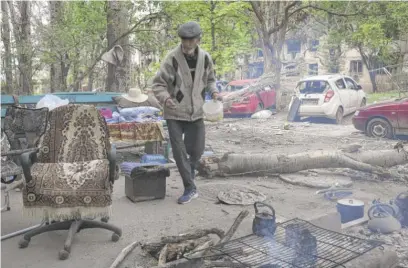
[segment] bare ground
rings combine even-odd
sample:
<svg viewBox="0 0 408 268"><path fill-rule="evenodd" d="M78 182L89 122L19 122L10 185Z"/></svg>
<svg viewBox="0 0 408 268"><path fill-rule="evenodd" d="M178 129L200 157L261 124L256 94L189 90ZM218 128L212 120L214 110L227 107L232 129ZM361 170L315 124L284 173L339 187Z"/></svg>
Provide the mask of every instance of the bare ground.
<svg viewBox="0 0 408 268"><path fill-rule="evenodd" d="M58 251L63 248L66 231L46 233L33 238L28 248L19 250L17 245L19 237L11 238L1 243L2 267L24 268L57 267L108 267L123 248L131 242L157 238L166 235L178 234L196 228L217 227L227 230L243 207L217 204L215 197L217 193L211 190L212 183L226 183L248 185L260 191L268 197L266 201L275 208L279 220L297 217L307 220L335 210L335 203L315 194L315 189L287 184L274 177L245 177L209 180L198 178L197 184L202 196L188 205L176 205L176 199L183 190L181 180L176 170L172 170L172 176L168 178L166 199L133 204L125 197L123 176L115 184L113 207L113 216L110 222L121 227L123 231L122 239L115 243L110 241L110 232L103 230L82 230L75 238L70 258L65 261L58 261ZM283 115L264 120L240 119L227 119L220 123L211 123L207 125L207 146L217 153L222 153L230 151L254 153L294 153L315 150L334 150L352 143L361 144L363 150L388 149L394 145L395 141L371 139L356 131L350 123L349 117L343 125L326 124L304 122L291 124L289 130L283 130L284 119ZM353 183L353 197L369 203L376 198L387 200L394 198L399 192L407 190L408 186L400 182L378 182L358 180ZM2 213L1 226L2 235L24 228L37 223L23 218L21 214L22 200L19 192L11 192L12 211ZM136 249L120 267L151 267ZM248 207L252 213L245 219L236 236L250 234L253 215L252 207Z"/></svg>

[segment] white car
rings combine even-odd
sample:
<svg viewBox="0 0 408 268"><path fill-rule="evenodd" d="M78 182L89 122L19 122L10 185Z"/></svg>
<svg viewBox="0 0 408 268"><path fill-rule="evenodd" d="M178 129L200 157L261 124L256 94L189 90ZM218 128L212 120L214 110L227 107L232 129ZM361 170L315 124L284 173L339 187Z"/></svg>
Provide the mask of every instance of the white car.
<svg viewBox="0 0 408 268"><path fill-rule="evenodd" d="M355 82L352 78L342 75L337 74L333 75L326 75L310 77L299 81L295 90L295 96L299 98L300 104L296 118L299 119L302 117L324 117L334 119L338 125L341 123L344 116L353 113L359 108L366 105L366 96L360 85ZM294 102L294 98L293 96L289 107L289 111Z"/></svg>

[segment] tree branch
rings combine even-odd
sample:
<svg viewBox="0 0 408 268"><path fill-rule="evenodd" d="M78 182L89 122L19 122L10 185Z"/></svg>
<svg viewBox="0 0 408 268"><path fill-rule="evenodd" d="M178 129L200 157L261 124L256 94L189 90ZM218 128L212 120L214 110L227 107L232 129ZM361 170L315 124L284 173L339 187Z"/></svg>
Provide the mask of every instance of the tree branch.
<svg viewBox="0 0 408 268"><path fill-rule="evenodd" d="M258 7L258 3L260 2L250 1L252 8L261 25L264 25L265 23L264 19L261 12L260 11Z"/></svg>
<svg viewBox="0 0 408 268"><path fill-rule="evenodd" d="M283 28L285 24L287 24L288 21L290 17L291 16L297 12L307 7L302 7L297 9L291 13L289 15L289 10L300 2L296 1L294 1L286 6L284 12L284 17L280 23L276 26L268 31L268 35L270 35L278 31L282 28Z"/></svg>
<svg viewBox="0 0 408 268"><path fill-rule="evenodd" d="M331 15L345 17L349 17L353 16L362 15L363 13L361 12L349 14L341 13L339 13L332 11L326 9L321 7L310 5L306 7L311 8L318 10L324 11L329 14Z"/></svg>

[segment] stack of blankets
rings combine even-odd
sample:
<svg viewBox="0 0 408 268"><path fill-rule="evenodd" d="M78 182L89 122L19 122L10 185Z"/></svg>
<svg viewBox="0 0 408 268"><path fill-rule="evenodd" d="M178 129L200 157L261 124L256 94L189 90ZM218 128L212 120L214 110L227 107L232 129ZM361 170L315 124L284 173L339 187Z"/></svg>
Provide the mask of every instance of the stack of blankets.
<svg viewBox="0 0 408 268"><path fill-rule="evenodd" d="M160 110L154 107L142 106L143 107L124 108L119 110L119 112L114 112L111 114L103 112L102 114L105 118L105 119L108 124L127 123L140 123L155 122L159 122L163 120Z"/></svg>

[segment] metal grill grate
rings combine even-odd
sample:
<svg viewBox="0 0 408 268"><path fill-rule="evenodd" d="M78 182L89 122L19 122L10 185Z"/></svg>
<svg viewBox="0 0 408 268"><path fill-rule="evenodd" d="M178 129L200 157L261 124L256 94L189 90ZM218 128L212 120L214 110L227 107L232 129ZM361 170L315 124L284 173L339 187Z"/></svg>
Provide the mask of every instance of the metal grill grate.
<svg viewBox="0 0 408 268"><path fill-rule="evenodd" d="M273 238L267 238L250 235L218 245L208 250L206 256L227 256L246 267L271 268L296 267L314 268L317 267L321 268L344 267L343 264L383 244L381 242L365 240L320 228L306 221L298 219L293 219L279 224Z"/></svg>

